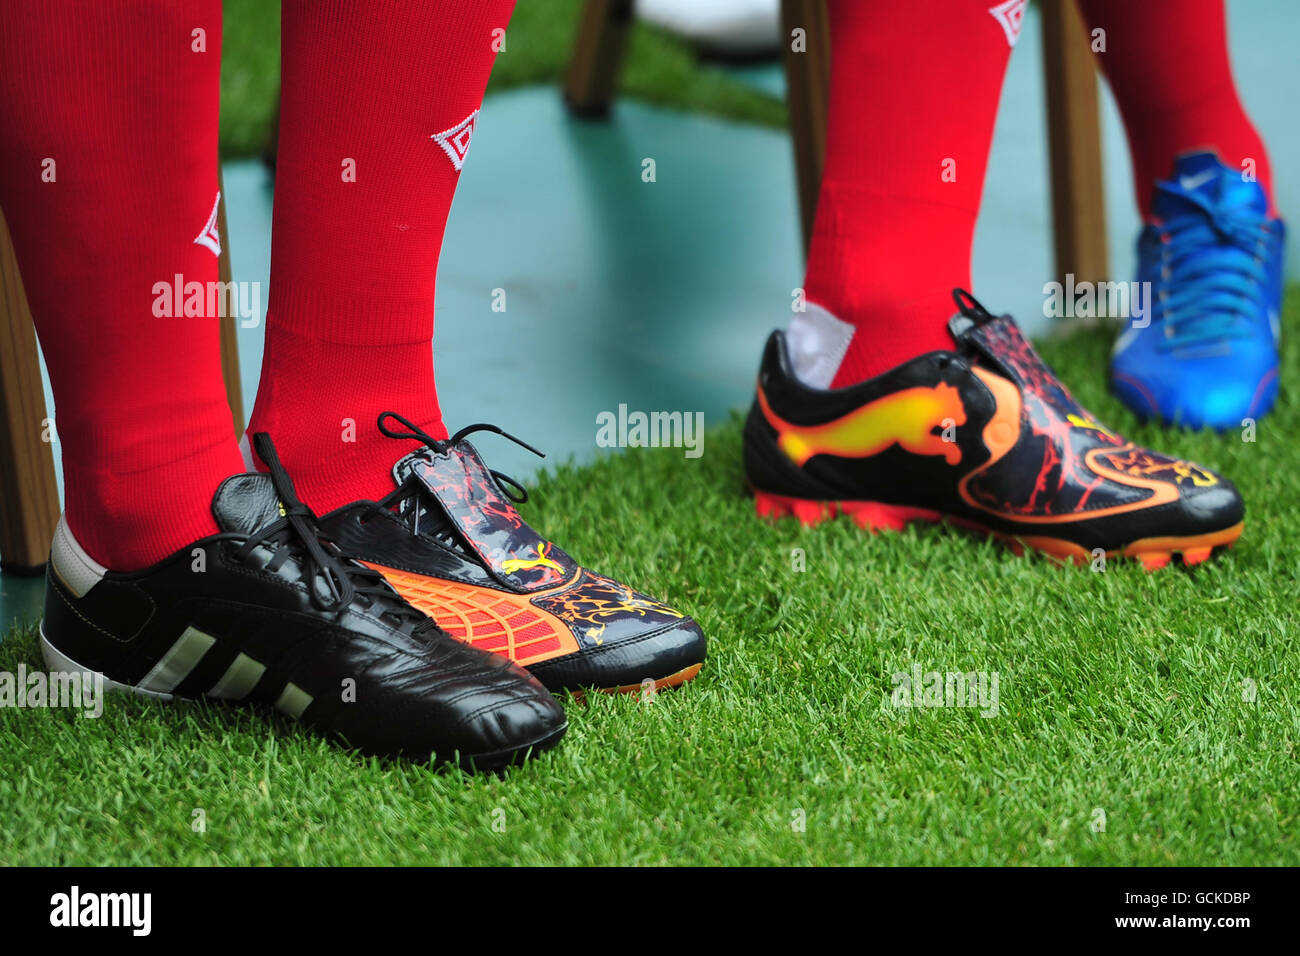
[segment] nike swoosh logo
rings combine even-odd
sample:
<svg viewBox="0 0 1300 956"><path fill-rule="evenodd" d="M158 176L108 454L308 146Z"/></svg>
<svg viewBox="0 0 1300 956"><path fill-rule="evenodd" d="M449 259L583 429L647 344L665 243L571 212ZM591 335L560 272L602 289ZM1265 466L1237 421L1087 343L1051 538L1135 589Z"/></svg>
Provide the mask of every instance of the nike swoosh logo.
<svg viewBox="0 0 1300 956"><path fill-rule="evenodd" d="M1217 174L1217 170L1213 169L1208 169L1197 175L1192 177L1182 176L1179 179L1179 184L1184 190L1193 191L1202 185L1210 181Z"/></svg>

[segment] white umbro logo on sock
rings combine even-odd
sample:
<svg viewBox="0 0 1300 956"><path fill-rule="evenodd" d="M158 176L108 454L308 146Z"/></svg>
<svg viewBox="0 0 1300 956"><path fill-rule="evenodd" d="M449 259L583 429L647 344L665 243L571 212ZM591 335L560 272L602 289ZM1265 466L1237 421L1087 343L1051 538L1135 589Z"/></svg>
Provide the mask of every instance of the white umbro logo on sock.
<svg viewBox="0 0 1300 956"><path fill-rule="evenodd" d="M1003 29L1010 47L1014 47L1020 34L1027 0L1007 0L989 9L989 13L996 19Z"/></svg>
<svg viewBox="0 0 1300 956"><path fill-rule="evenodd" d="M218 227L218 214L221 195L218 191L209 217L201 233L193 240L194 244L202 245L207 248L216 256L220 256L221 248Z"/></svg>
<svg viewBox="0 0 1300 956"><path fill-rule="evenodd" d="M455 169L460 172L464 164L475 127L479 110L475 109L472 113L454 127L435 134L431 136L441 147L450 159Z"/></svg>

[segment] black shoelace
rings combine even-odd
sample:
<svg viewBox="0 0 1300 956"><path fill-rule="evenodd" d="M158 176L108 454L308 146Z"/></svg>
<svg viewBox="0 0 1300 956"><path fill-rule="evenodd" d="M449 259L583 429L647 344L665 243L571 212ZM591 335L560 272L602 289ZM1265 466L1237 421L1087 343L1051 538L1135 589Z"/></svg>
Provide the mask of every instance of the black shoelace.
<svg viewBox="0 0 1300 956"><path fill-rule="evenodd" d="M421 481L412 475L396 489L372 506L371 512L392 512L395 508L398 515L408 521L408 525L413 533L426 535L464 550L457 536L438 508L428 511L431 522L421 527L423 497L427 494ZM481 431L488 431L504 437L541 458L545 458L545 454L531 445L493 424L477 423L462 428L444 440L435 439L408 419L396 412L386 411L379 415L377 423L379 429L386 437L419 441L437 455L448 455L452 447L468 436ZM528 501L528 493L521 483L501 471L488 469L502 494L516 505ZM405 427L405 431L394 430L385 422L390 419Z"/></svg>
<svg viewBox="0 0 1300 956"><path fill-rule="evenodd" d="M992 313L967 290L960 288L953 288L952 294L953 299L960 313L978 324L983 324L994 320L998 317Z"/></svg>
<svg viewBox="0 0 1300 956"><path fill-rule="evenodd" d="M437 629L434 622L399 598L378 572L345 558L338 548L322 536L316 516L296 495L296 490L267 433L259 432L253 436L253 447L261 461L267 465L268 473L281 504L282 517L252 533L235 553L236 560L245 561L259 545L267 547L273 554L263 570L274 573L293 556L303 562L305 579L314 606L325 612L338 612L355 602L368 610L378 604L387 605L379 616L395 627L412 624L412 633L420 635ZM315 585L318 579L323 580L325 593Z"/></svg>

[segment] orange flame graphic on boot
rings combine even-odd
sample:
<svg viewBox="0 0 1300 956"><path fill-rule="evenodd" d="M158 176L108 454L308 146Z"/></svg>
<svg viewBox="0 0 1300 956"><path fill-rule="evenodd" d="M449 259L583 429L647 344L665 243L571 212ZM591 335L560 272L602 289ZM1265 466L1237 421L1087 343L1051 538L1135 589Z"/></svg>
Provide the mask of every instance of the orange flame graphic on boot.
<svg viewBox="0 0 1300 956"><path fill-rule="evenodd" d="M801 466L816 454L833 454L841 457L862 458L873 456L896 444L912 454L943 457L949 466L961 462L961 450L955 441L946 441L934 430L966 424L966 414L958 389L945 382L932 387L912 387L881 397L831 422L814 426L798 426L785 421L773 412L761 387L757 390L760 406L767 420L778 431L778 444L794 463Z"/></svg>

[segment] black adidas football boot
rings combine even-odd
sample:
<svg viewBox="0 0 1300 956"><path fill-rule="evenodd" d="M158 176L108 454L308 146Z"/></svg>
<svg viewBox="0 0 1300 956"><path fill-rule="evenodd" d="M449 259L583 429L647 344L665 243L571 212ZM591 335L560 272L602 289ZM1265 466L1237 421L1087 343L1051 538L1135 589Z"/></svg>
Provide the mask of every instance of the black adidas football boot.
<svg viewBox="0 0 1300 956"><path fill-rule="evenodd" d="M62 520L57 527L49 562L41 647L52 671L102 674L106 686L156 698L205 698L270 706L367 753L453 760L467 768L493 769L556 745L567 729L563 709L536 679L507 661L454 640L392 590L378 573L344 556L335 545L321 538L315 516L300 502L265 433L254 437L258 455L269 465L269 474L240 474L223 481L214 496L212 510L221 532L198 540L148 569L124 573L99 566L77 543Z"/></svg>
<svg viewBox="0 0 1300 956"><path fill-rule="evenodd" d="M809 387L796 379L782 332L771 335L762 362L756 396L744 429L744 465L760 517L793 515L807 525L845 513L866 529L899 528L909 521L947 521L993 534L1018 549L1025 545L1078 564L1102 556L1135 556L1149 569L1166 566L1176 554L1189 566L1234 543L1243 530L1244 505L1233 483L1199 465L1148 451L1109 430L1078 404L1039 357L1009 316L994 317L962 289L953 291L959 309L949 325L956 349L923 354L866 382L833 391Z"/></svg>
<svg viewBox="0 0 1300 956"><path fill-rule="evenodd" d="M679 685L697 675L705 658L706 642L699 626L688 616L621 583L579 566L568 554L529 526L513 505L527 499L523 488L503 474L489 470L465 436L479 430L495 431L540 455L536 450L491 425L472 425L444 441L435 440L401 416L388 411L379 416L379 428L390 438L419 440L423 447L399 459L394 467L395 490L378 502L356 502L321 517L323 530L345 550L382 573L399 593L455 637L523 664L550 689L630 691ZM386 420L398 421L407 431L392 431Z"/></svg>

